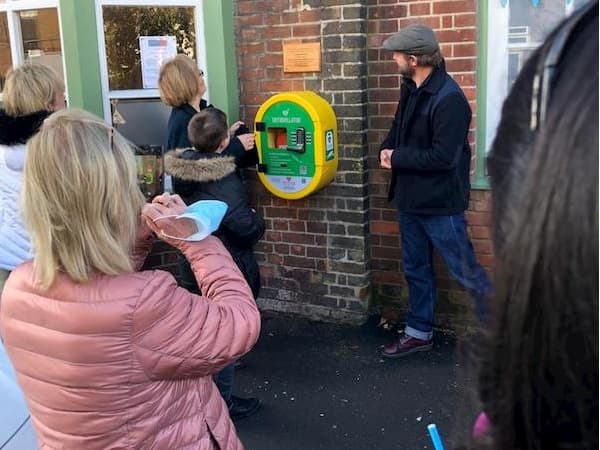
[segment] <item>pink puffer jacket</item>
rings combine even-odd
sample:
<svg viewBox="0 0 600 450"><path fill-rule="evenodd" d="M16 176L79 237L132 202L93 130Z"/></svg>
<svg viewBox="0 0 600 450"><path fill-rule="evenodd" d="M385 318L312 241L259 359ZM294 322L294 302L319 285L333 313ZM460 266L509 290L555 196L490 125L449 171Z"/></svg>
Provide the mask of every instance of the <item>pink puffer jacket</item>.
<svg viewBox="0 0 600 450"><path fill-rule="evenodd" d="M13 271L5 286L0 312L0 330L28 404L41 449L200 449L243 450L226 406L210 376L250 350L257 339L260 328L260 317L250 289L227 251L218 239L210 237L201 242L183 244L180 248L191 263L204 296L198 296L178 287L172 275L163 271L146 271L113 276L99 275L82 285L61 273L51 288L44 291L35 286L32 261L26 262ZM141 263L151 243L149 235L137 247L136 260Z"/></svg>

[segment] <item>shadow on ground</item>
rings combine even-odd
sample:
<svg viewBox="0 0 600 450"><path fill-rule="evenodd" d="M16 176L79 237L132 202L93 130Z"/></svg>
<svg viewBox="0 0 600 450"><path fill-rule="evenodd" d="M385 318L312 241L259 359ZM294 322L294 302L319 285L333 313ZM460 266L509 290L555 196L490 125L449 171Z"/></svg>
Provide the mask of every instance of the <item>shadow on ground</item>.
<svg viewBox="0 0 600 450"><path fill-rule="evenodd" d="M257 396L263 401L264 407L259 413L236 424L240 437L248 450L432 449L426 430L427 423L436 423L447 444L452 444L458 422L466 430L471 420L470 413L464 416L464 393L472 390L465 378L465 372L457 362L455 337L447 333L436 332L434 350L413 355L401 360L383 360L379 355L380 346L393 337L391 333L382 331L371 323L359 328L312 322L303 319L269 316L264 317L261 337L254 350L243 359L248 365L236 373L235 393L242 396Z"/></svg>

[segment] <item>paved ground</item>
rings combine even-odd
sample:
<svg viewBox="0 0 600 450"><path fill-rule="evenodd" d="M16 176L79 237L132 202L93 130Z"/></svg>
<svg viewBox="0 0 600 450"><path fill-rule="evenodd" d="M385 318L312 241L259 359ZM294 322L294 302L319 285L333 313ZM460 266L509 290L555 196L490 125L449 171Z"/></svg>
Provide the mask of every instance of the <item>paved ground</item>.
<svg viewBox="0 0 600 450"><path fill-rule="evenodd" d="M447 446L468 428L474 413L465 399L472 390L462 364L457 363L455 338L447 333L437 332L433 351L412 355L405 359L391 361L380 359L378 348L392 336L371 324L357 328L279 317L264 317L262 335L255 349L243 359L248 365L237 372L235 393L244 396L259 396L265 404L257 415L237 422L238 433L248 450L345 450L432 449L425 427L430 423L436 423Z"/></svg>

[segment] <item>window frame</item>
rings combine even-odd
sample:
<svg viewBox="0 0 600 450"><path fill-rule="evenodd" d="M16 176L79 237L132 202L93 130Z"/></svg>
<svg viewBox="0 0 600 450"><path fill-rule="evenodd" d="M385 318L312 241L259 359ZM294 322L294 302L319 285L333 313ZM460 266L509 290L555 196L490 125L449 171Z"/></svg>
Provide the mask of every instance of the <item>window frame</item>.
<svg viewBox="0 0 600 450"><path fill-rule="evenodd" d="M495 135L495 130L489 130L488 125L491 115L497 123L501 113L502 105L509 90L505 83L500 85L504 89L501 96L496 96L497 101L492 103L488 97L488 82L496 80L503 77L502 71L508 72L508 64L500 70L493 73L489 64L490 60L489 42L491 34L495 42L501 40L505 43L501 50L508 56L509 50L508 42L509 26L509 0L503 5L500 0L487 0L478 2L478 16L479 30L477 42L477 101L476 148L476 160L475 175L472 185L475 189L490 189L489 177L486 172L486 159ZM574 9L574 1L565 1L565 16L571 14ZM492 22L490 16L494 16Z"/></svg>
<svg viewBox="0 0 600 450"><path fill-rule="evenodd" d="M6 0L6 2L0 4L0 13L6 13L11 53L12 67L25 63L25 55L23 49L23 39L18 12L26 10L56 9L57 13L61 47L61 55L65 85L65 89L68 89L67 70L66 66L64 48L65 48L62 22L60 4L60 0Z"/></svg>
<svg viewBox="0 0 600 450"><path fill-rule="evenodd" d="M153 6L162 7L194 7L194 16L196 39L196 60L198 65L206 73L205 78L208 79L206 55L206 46L204 28L204 0L95 0L95 4L98 39L98 47L100 62L100 72L104 117L107 122L111 123L112 115L111 101L125 99L153 99L160 98L159 89L145 89L111 90L109 86L108 68L106 54L106 47L102 7L110 6L149 7ZM208 91L205 96L208 100Z"/></svg>

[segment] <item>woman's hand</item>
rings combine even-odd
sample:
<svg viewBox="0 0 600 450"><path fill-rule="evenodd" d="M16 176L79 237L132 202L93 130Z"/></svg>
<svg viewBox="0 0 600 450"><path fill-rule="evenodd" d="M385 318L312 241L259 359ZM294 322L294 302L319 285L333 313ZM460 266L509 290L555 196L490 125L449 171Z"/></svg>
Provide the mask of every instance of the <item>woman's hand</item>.
<svg viewBox="0 0 600 450"><path fill-rule="evenodd" d="M151 203L145 205L142 211L142 215L150 229L162 240L176 247L181 243L181 239L195 233L197 230L196 224L193 220L184 218L180 219L175 218L186 210L186 205L178 195L173 195L166 193L154 198Z"/></svg>
<svg viewBox="0 0 600 450"><path fill-rule="evenodd" d="M236 136L239 139L243 146L245 151L249 151L253 149L255 145L255 141L254 134L252 133L246 133L248 134L243 134Z"/></svg>

